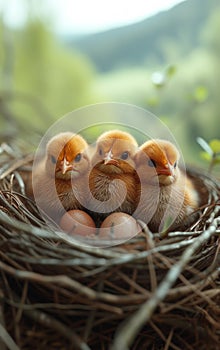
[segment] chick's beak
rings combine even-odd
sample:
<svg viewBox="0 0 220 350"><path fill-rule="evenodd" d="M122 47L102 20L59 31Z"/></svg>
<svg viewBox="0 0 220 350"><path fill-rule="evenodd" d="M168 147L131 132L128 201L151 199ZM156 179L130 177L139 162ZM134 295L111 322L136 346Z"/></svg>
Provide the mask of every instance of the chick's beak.
<svg viewBox="0 0 220 350"><path fill-rule="evenodd" d="M163 167L161 167L157 169L158 176L159 175L175 176L174 175L174 168L171 164L167 164Z"/></svg>
<svg viewBox="0 0 220 350"><path fill-rule="evenodd" d="M73 166L69 163L70 162L66 160L66 159L65 157L62 163L62 166L61 170L62 168L62 173L63 175L67 173L66 172L73 169Z"/></svg>
<svg viewBox="0 0 220 350"><path fill-rule="evenodd" d="M111 150L106 154L106 155L104 159L104 165L116 165L116 166L118 165L118 161L115 159L113 157Z"/></svg>

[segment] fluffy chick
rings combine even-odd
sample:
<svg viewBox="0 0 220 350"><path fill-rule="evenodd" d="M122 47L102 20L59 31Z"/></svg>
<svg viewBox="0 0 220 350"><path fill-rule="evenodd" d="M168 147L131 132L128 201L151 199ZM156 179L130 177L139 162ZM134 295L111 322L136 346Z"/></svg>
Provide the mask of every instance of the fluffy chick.
<svg viewBox="0 0 220 350"><path fill-rule="evenodd" d="M46 147L46 154L42 161L34 168L32 178L34 194L36 200L39 207L45 211L48 215L58 222L64 212L73 209L81 209L86 200L88 194L83 190L85 189L84 182L88 182L88 178L90 163L87 151L88 144L80 135L67 132L63 132L53 137L48 143Z"/></svg>
<svg viewBox="0 0 220 350"><path fill-rule="evenodd" d="M92 211L97 213L99 217L103 219L112 212L121 211L130 214L132 214L136 207L137 200L136 187L137 179L135 168L134 157L138 147L137 143L133 136L126 132L118 130L113 130L103 133L97 140L96 145L96 149L91 162L93 167L90 174L89 180L89 184L92 196L89 208Z"/></svg>
<svg viewBox="0 0 220 350"><path fill-rule="evenodd" d="M139 205L134 215L146 223L152 232L161 232L169 222L170 226L169 231L183 224L189 225L196 218L191 213L199 206L199 197L193 183L184 172L179 169L178 163L180 155L176 147L170 141L156 139L147 141L142 145L137 153L135 160L138 174L141 182L141 197Z"/></svg>

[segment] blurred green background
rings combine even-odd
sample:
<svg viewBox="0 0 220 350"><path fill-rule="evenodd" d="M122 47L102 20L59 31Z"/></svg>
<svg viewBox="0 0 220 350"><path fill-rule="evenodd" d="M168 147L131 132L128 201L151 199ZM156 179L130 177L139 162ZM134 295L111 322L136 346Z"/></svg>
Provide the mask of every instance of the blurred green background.
<svg viewBox="0 0 220 350"><path fill-rule="evenodd" d="M1 82L0 99L0 142L11 142L15 140L34 148L49 126L56 120L65 114L75 109L89 104L113 101L134 104L149 110L164 121L173 133L182 149L185 159L192 164L208 167L200 155L201 149L195 139L199 136L208 141L215 138L220 139L220 60L220 40L219 36L220 22L220 0L187 0L166 11L137 23L99 33L84 35L58 35L55 30L56 16L47 1L31 1L17 0L26 15L23 24L17 28L9 25L6 19L7 7L1 6L0 21L0 78ZM130 116L123 123L129 123Z"/></svg>

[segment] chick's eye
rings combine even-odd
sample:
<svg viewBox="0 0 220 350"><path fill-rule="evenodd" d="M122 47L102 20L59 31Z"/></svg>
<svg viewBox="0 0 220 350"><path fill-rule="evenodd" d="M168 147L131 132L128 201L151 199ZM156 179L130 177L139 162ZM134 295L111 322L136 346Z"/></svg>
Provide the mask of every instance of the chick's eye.
<svg viewBox="0 0 220 350"><path fill-rule="evenodd" d="M173 166L175 169L177 166L177 162L175 162Z"/></svg>
<svg viewBox="0 0 220 350"><path fill-rule="evenodd" d="M51 156L51 162L54 164L56 164L56 159L52 154Z"/></svg>
<svg viewBox="0 0 220 350"><path fill-rule="evenodd" d="M102 156L103 154L103 152L101 148L99 148L99 155Z"/></svg>
<svg viewBox="0 0 220 350"><path fill-rule="evenodd" d="M82 156L82 154L80 153L78 154L77 154L74 160L75 162L79 162L81 160Z"/></svg>
<svg viewBox="0 0 220 350"><path fill-rule="evenodd" d="M150 159L148 161L148 165L151 167L156 167L156 162L154 160Z"/></svg>
<svg viewBox="0 0 220 350"><path fill-rule="evenodd" d="M123 160L126 160L128 158L129 154L126 150L125 152L122 153L120 158Z"/></svg>

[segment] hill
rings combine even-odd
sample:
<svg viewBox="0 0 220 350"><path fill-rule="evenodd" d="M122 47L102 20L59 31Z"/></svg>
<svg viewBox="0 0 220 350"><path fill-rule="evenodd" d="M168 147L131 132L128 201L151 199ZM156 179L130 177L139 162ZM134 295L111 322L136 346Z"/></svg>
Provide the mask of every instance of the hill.
<svg viewBox="0 0 220 350"><path fill-rule="evenodd" d="M88 56L95 65L99 71L109 71L118 68L146 65L150 67L166 63L177 59L187 54L199 45L201 33L209 16L219 5L219 0L187 0L170 9L137 23L123 27L110 30L103 32L80 37L81 38L68 38L67 42L70 47L77 49Z"/></svg>

